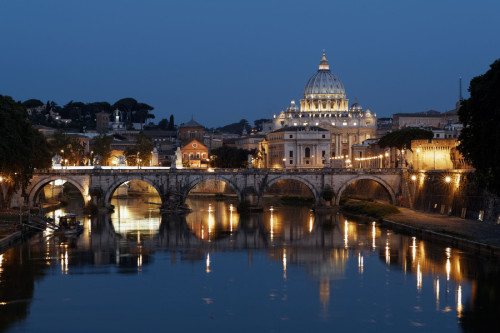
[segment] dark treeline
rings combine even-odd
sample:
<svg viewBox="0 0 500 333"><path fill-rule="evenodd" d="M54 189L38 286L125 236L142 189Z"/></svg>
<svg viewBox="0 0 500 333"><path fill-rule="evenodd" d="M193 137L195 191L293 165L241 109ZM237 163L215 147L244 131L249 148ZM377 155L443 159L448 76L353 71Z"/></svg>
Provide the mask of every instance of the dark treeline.
<svg viewBox="0 0 500 333"><path fill-rule="evenodd" d="M133 123L146 123L151 119L156 117L151 113L155 108L147 104L139 102L133 98L123 98L112 104L108 102L98 102L86 103L75 101L71 101L63 106L59 106L53 101L48 101L44 104L41 100L31 99L27 100L22 103L28 112L30 121L36 125L43 125L63 129L72 128L80 131L96 129L96 114L100 112L105 112L110 114L110 120L113 121L115 116L115 110L119 110L120 121L126 124L129 129ZM169 120L165 119L160 120L158 127L161 129L170 130L175 129L173 115L171 115ZM64 120L71 120L69 122L56 119L57 116Z"/></svg>

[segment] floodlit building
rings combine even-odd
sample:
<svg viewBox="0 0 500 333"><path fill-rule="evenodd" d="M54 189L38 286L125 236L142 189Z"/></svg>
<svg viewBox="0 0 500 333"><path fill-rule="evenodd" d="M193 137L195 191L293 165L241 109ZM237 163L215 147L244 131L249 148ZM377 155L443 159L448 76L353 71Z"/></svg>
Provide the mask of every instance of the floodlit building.
<svg viewBox="0 0 500 333"><path fill-rule="evenodd" d="M412 166L414 169L425 170L431 170L438 169L436 170L453 169L470 169L472 168L466 161L457 148L459 142L455 139L433 139L431 140L412 140L411 144L412 156Z"/></svg>
<svg viewBox="0 0 500 333"><path fill-rule="evenodd" d="M364 109L356 100L350 107L342 82L331 71L324 52L318 70L307 82L304 89L303 97L300 101L300 108L293 99L288 108L278 115L274 115L273 123L276 130L282 127L309 126L316 126L327 130L330 134L330 156L334 158L338 156L346 156L352 159L352 145L361 144L364 140L375 138L377 129L377 119L376 114Z"/></svg>
<svg viewBox="0 0 500 333"><path fill-rule="evenodd" d="M182 156L182 160L184 165L194 168L207 168L209 163L209 152L207 147L203 145L199 140L193 140L181 148Z"/></svg>
<svg viewBox="0 0 500 333"><path fill-rule="evenodd" d="M315 126L288 126L279 129L267 134L265 140L259 143L259 150L261 158L260 167L269 168L321 168L329 165L330 147L330 132L322 128Z"/></svg>

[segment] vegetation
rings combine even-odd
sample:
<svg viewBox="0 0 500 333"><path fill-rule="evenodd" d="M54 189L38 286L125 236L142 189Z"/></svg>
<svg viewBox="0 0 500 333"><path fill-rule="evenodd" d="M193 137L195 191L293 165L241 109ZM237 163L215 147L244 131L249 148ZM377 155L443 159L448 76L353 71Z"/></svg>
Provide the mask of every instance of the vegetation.
<svg viewBox="0 0 500 333"><path fill-rule="evenodd" d="M101 158L102 163L103 162L107 161L110 157L111 153L111 145L113 141L114 140L112 136L102 135L98 136L93 139L93 152L90 157L91 159L98 154Z"/></svg>
<svg viewBox="0 0 500 333"><path fill-rule="evenodd" d="M496 194L500 194L500 145L497 144L500 140L500 59L494 62L486 73L472 79L469 88L470 98L463 101L458 113L460 120L464 127L459 137L460 143L458 149L462 154L473 166L476 170L479 180L486 184L489 190Z"/></svg>
<svg viewBox="0 0 500 333"><path fill-rule="evenodd" d="M378 145L382 148L390 147L394 147L400 149L406 148L411 150L411 141L424 139L429 140L433 138L433 133L430 131L418 128L406 128L392 132L385 135L379 140Z"/></svg>
<svg viewBox="0 0 500 333"><path fill-rule="evenodd" d="M80 131L84 131L87 129L95 129L96 125L95 121L97 112L106 112L112 115L111 119L114 119L113 110L118 109L123 112L122 117L122 121L126 123L129 128L132 123L145 123L148 119L155 118L151 112L154 108L147 104L139 102L132 98L124 98L116 102L112 105L107 102L98 102L86 103L75 101L71 101L62 107L58 105L53 101L48 101L45 103L35 99L26 100L23 104L30 112L29 118L33 124L48 126L61 129L74 129ZM53 118L54 113L56 113L63 119L68 119L72 121L67 124L59 121Z"/></svg>
<svg viewBox="0 0 500 333"><path fill-rule="evenodd" d="M68 165L83 165L85 162L85 144L81 142L78 138L69 136L61 130L55 132L49 144L51 156L58 154L63 158L63 163L66 164L65 159Z"/></svg>
<svg viewBox="0 0 500 333"><path fill-rule="evenodd" d="M367 215L374 218L382 218L388 215L397 213L399 210L393 205L376 202L372 202L363 200L343 199L341 202L341 206L343 210L353 213L358 214Z"/></svg>
<svg viewBox="0 0 500 333"><path fill-rule="evenodd" d="M251 154L251 155L255 153L254 151L227 146L222 146L211 151L211 166L219 168L246 168L248 165L248 155Z"/></svg>
<svg viewBox="0 0 500 333"><path fill-rule="evenodd" d="M0 209L7 208L8 204L13 193L20 188L24 192L36 168L46 168L51 166L51 156L48 144L43 136L34 128L28 120L25 106L19 102L15 102L11 97L0 95L0 132L2 136L0 142L0 176L2 179L0 182Z"/></svg>
<svg viewBox="0 0 500 333"><path fill-rule="evenodd" d="M251 128L246 119L241 119L239 123L234 123L221 127L217 128L217 131L224 133L241 134L242 134L243 130L246 130L248 134L249 133L250 133Z"/></svg>
<svg viewBox="0 0 500 333"><path fill-rule="evenodd" d="M135 145L131 147L127 147L124 152L125 157L126 156L128 165L149 165L152 158L152 152L154 145L151 139L142 132L135 136L136 141Z"/></svg>

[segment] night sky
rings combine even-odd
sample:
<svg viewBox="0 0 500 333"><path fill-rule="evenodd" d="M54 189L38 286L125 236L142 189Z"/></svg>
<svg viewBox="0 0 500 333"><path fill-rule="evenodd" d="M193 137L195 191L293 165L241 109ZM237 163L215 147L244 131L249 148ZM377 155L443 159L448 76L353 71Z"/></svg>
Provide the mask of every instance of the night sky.
<svg viewBox="0 0 500 333"><path fill-rule="evenodd" d="M357 96L359 104L383 117L399 112L415 112L433 109L443 112L452 109L458 99L458 77L462 74L465 98L470 79L487 71L491 63L500 57L500 0L465 1L461 0L403 1L399 0L287 1L221 1L193 0L189 1L65 0L2 0L0 4L0 93L22 101L31 98L52 100L62 106L71 100L86 102L106 101L113 103L120 98L131 97L155 107L156 121L174 114L176 123L186 122L194 115L195 120L208 127L216 127L244 119L270 118L288 105L291 99L300 100L308 78L316 72L324 48L332 71L343 83L351 104Z"/></svg>

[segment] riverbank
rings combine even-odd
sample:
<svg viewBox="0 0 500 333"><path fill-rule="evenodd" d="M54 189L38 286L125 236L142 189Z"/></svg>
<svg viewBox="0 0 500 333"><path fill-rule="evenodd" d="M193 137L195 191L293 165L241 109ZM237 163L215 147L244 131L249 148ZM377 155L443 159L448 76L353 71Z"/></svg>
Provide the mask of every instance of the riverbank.
<svg viewBox="0 0 500 333"><path fill-rule="evenodd" d="M456 248L475 252L483 255L500 257L500 225L496 224L491 224L475 220L469 220L456 217L422 212L402 207L397 207L397 212L390 214L378 219L380 224L395 231L410 234L418 237L422 239L445 244ZM351 211L346 211L347 214L359 215Z"/></svg>
<svg viewBox="0 0 500 333"><path fill-rule="evenodd" d="M420 235L423 239L431 239L432 241L445 242L455 247L477 251L482 254L489 255L500 256L500 225L496 224L491 224L475 220L470 220L462 219L457 217L426 213L406 208L398 207L399 212L385 217L381 222L386 226L396 230L404 229Z"/></svg>

